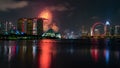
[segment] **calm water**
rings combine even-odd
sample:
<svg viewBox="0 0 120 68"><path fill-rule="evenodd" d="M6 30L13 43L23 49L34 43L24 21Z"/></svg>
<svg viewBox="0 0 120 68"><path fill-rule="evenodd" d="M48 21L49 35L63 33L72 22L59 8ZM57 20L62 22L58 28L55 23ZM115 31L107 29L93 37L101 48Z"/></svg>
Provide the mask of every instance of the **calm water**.
<svg viewBox="0 0 120 68"><path fill-rule="evenodd" d="M90 42L90 44L86 44L86 42L78 40L77 41L77 42L73 40L66 40L68 41L62 40L51 40L45 39L47 40L25 40L7 41L0 41L0 68L120 68L120 53L119 44L111 44L111 41L108 39L107 39L103 41L93 40L87 42Z"/></svg>

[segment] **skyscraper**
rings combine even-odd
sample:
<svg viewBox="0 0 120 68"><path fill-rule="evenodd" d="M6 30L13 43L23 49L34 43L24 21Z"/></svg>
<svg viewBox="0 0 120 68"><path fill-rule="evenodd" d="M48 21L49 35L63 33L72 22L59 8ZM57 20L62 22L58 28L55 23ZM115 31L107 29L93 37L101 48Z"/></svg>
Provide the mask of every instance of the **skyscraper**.
<svg viewBox="0 0 120 68"><path fill-rule="evenodd" d="M29 18L27 21L27 29L26 34L29 35L33 35L33 19Z"/></svg>
<svg viewBox="0 0 120 68"><path fill-rule="evenodd" d="M37 35L37 18L34 18L33 21L33 35Z"/></svg>
<svg viewBox="0 0 120 68"><path fill-rule="evenodd" d="M20 18L18 21L17 26L18 31L26 33L26 20L28 20L24 18Z"/></svg>
<svg viewBox="0 0 120 68"><path fill-rule="evenodd" d="M42 35L43 33L43 19L42 18L38 18L37 21L37 35Z"/></svg>

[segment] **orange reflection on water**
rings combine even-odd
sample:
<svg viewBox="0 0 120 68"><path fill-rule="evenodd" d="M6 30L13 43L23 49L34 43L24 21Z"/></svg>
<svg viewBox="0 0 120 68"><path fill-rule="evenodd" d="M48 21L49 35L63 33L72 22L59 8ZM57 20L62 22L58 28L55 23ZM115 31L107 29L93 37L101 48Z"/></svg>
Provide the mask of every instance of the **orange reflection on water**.
<svg viewBox="0 0 120 68"><path fill-rule="evenodd" d="M40 43L41 53L39 55L39 68L50 68L52 55L53 44L54 46L53 41L54 40L42 40Z"/></svg>

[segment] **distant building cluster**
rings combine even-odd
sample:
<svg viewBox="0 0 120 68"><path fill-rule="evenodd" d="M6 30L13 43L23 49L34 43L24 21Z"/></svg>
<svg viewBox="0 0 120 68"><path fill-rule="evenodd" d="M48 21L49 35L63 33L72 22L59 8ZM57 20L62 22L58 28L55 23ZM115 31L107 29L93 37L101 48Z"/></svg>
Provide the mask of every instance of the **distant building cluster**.
<svg viewBox="0 0 120 68"><path fill-rule="evenodd" d="M100 37L109 36L120 36L120 25L114 25L116 26L111 25L109 21L104 22L106 23L101 22L97 22L93 24L89 30L86 30L84 26L81 27L81 31L77 30L79 31L75 32L70 30L64 31L66 32L61 34L60 35L58 26L54 23L50 24L49 26L50 28L46 31L44 31L44 20L46 19L40 18L21 18L17 20L17 25L13 25L12 22L4 21L6 22L0 22L0 35L9 35L14 34L21 35L25 34L23 35L37 35L45 37L53 37L62 38L60 37L67 39L76 39L82 37L93 37L93 36L97 37L102 36Z"/></svg>
<svg viewBox="0 0 120 68"><path fill-rule="evenodd" d="M0 34L5 35L12 32L12 30L14 30L16 28L14 24L13 26L13 23L9 21L1 21L0 24Z"/></svg>
<svg viewBox="0 0 120 68"><path fill-rule="evenodd" d="M44 21L42 21L46 19L40 18L20 18L17 23L17 30L21 32L22 32L27 35L38 35L44 37L42 38L46 37L49 38L47 37L57 38L61 38L61 36L58 32L58 27L54 24L50 25L53 26L49 29L47 30L49 31L44 31Z"/></svg>
<svg viewBox="0 0 120 68"><path fill-rule="evenodd" d="M111 22L107 21L105 22L97 22L93 24L89 30L86 30L86 27L82 26L80 30L77 31L80 33L77 34L73 31L71 30L70 32L70 30L66 32L66 30L64 36L63 37L67 39L74 39L82 37L93 37L91 36L95 37L99 37L112 36L110 37L115 36L120 36L120 25L114 25L114 26L109 23ZM88 28L87 27L87 29L88 29Z"/></svg>
<svg viewBox="0 0 120 68"><path fill-rule="evenodd" d="M2 22L0 22L0 36L3 35L15 35L19 36L17 35L22 36L35 36L36 35L42 38L61 38L61 34L57 31L59 30L58 26L54 23L51 24L49 29L47 28L46 32L45 30L44 32L44 28L46 28L45 24L44 26L44 20L48 20L47 19L39 18L21 18L19 19L18 19L15 26L11 23L13 22L6 22L8 21Z"/></svg>
<svg viewBox="0 0 120 68"><path fill-rule="evenodd" d="M91 36L119 36L120 34L120 25L116 25L114 26L110 25L109 21L104 22L106 23L98 22L100 23L95 23L92 27L90 33L91 31ZM103 26L103 30L100 29L102 28L95 28L98 26L101 25ZM103 32L100 32L101 31Z"/></svg>

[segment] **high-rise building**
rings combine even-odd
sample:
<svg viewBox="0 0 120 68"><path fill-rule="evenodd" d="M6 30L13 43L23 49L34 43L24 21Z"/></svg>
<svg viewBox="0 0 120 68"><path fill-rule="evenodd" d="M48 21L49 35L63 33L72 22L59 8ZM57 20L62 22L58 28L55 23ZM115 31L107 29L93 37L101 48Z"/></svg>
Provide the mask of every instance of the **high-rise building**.
<svg viewBox="0 0 120 68"><path fill-rule="evenodd" d="M115 28L116 27L112 26L110 28L110 35L113 36L114 36L115 32Z"/></svg>
<svg viewBox="0 0 120 68"><path fill-rule="evenodd" d="M29 35L33 35L33 19L29 18L27 21L27 29L26 34Z"/></svg>
<svg viewBox="0 0 120 68"><path fill-rule="evenodd" d="M34 18L33 21L33 35L37 35L37 18Z"/></svg>
<svg viewBox="0 0 120 68"><path fill-rule="evenodd" d="M20 18L17 23L17 27L18 31L22 31L22 28L23 20L24 19Z"/></svg>
<svg viewBox="0 0 120 68"><path fill-rule="evenodd" d="M5 28L4 30L4 25L1 21L0 24L0 34L4 34Z"/></svg>
<svg viewBox="0 0 120 68"><path fill-rule="evenodd" d="M115 28L115 33L116 37L118 35L120 35L120 25L116 25Z"/></svg>
<svg viewBox="0 0 120 68"><path fill-rule="evenodd" d="M105 35L108 36L110 35L110 22L108 21L106 21L105 26Z"/></svg>
<svg viewBox="0 0 120 68"><path fill-rule="evenodd" d="M42 35L43 33L43 19L42 18L38 18L37 21L37 35Z"/></svg>
<svg viewBox="0 0 120 68"><path fill-rule="evenodd" d="M20 18L18 21L17 26L18 31L26 33L26 20L28 20L24 18Z"/></svg>

